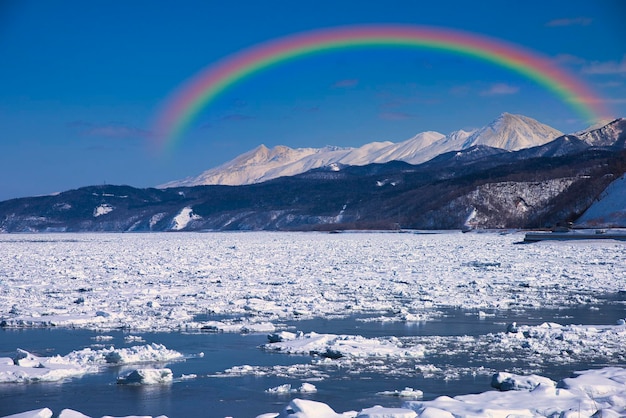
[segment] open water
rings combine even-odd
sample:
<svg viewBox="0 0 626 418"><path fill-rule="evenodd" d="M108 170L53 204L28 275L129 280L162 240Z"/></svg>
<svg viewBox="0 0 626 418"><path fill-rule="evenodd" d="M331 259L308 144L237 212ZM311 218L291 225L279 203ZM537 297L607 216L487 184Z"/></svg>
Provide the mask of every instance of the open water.
<svg viewBox="0 0 626 418"><path fill-rule="evenodd" d="M268 341L265 334L185 333L131 333L142 337L148 343L161 343L188 356L185 360L161 365L171 368L175 377L192 373L198 375L196 379L177 381L167 385L139 386L117 385L116 378L125 368L108 368L99 373L55 383L0 384L0 416L46 407L58 413L65 408L74 409L91 416L166 415L171 418L194 417L254 417L265 412L279 412L294 396L328 403L337 412L357 410L375 405L400 406L404 400L376 394L381 391L398 390L408 387L422 390L426 400L442 395L454 396L460 394L483 392L490 389L490 375L462 375L456 379L426 378L420 373L398 375L370 372L356 374L351 370L330 370L326 379L312 382L319 391L312 394L280 395L264 393L266 389L287 383L297 388L304 380L269 376L216 377L229 367L245 365L266 366L311 363L311 356L275 354L257 348ZM423 323L369 322L353 318L307 320L282 324L289 330L324 333L360 335L367 337L395 336L399 337L420 336L478 335L502 332L510 322L531 325L552 321L564 324L612 324L624 316L623 295L617 295L597 306L554 310L536 310L528 312L498 312L496 316L478 317L477 312L446 310L440 318ZM125 343L123 338L130 334L120 331L111 331L104 334L86 330L58 329L35 329L13 330L2 329L0 333L0 357L11 357L18 347L42 356L65 355L71 351L100 344L122 347L146 343ZM465 353L451 357L431 357L428 362L440 367L476 367L475 359L479 353ZM544 367L542 374L556 380L568 376L572 371L604 366L591 361L583 363ZM502 370L507 367L506 359L494 359L484 367ZM98 335L110 335L114 340L98 342L92 338Z"/></svg>

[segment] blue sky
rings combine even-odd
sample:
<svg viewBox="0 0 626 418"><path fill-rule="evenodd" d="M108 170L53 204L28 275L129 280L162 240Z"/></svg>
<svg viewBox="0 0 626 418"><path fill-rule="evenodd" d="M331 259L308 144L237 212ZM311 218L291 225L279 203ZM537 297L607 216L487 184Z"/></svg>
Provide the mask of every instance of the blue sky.
<svg viewBox="0 0 626 418"><path fill-rule="evenodd" d="M307 30L354 24L416 24L463 30L516 44L541 54L582 80L606 101L615 116L626 117L626 29L623 24L626 2L620 1L400 1L327 0L243 1L65 1L61 2L3 0L0 7L0 200L62 191L88 185L108 183L147 187L198 174L261 144L297 147L357 146L374 141L401 141L427 129L445 133L484 126L503 112L524 114L565 132L572 132L586 127L579 115L549 92L516 73L476 60L433 51L383 49L334 52L297 60L260 73L231 88L201 112L174 149L164 155L154 155L149 146L155 114L171 92L199 70L242 49L269 40Z"/></svg>

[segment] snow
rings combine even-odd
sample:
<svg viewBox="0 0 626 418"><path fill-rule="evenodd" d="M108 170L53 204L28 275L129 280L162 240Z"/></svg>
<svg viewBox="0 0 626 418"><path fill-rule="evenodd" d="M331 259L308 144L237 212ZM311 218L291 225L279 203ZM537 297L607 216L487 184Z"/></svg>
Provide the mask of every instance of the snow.
<svg viewBox="0 0 626 418"><path fill-rule="evenodd" d="M626 227L626 175L623 175L612 182L592 205L576 222L576 226L589 228L596 227L604 228L615 227Z"/></svg>
<svg viewBox="0 0 626 418"><path fill-rule="evenodd" d="M185 207L173 218L172 223L171 230L175 231L179 231L185 229L189 223L195 220L202 219L199 215L194 214L191 207ZM153 219L151 219L151 224L155 220L153 215ZM156 219L155 223L159 221Z"/></svg>
<svg viewBox="0 0 626 418"><path fill-rule="evenodd" d="M520 115L516 115L504 113L490 124L478 130L468 137L462 149L468 148L475 145L484 145L513 151L545 144L563 135L563 133L546 125L540 123L533 119Z"/></svg>
<svg viewBox="0 0 626 418"><path fill-rule="evenodd" d="M329 146L322 148L300 148L294 149L284 146L277 146L271 149L263 145L245 153L228 162L204 172L197 176L162 184L161 188L216 184L229 185L239 185L257 183L284 176L291 176L322 167L328 167L335 172L340 165L365 165L373 163L384 163L392 161L402 161L412 164L423 163L443 153L465 149L477 145L483 145L510 150L516 150L544 144L561 136L561 132L540 123L533 119L519 115L504 113L489 125L479 130L469 132L461 130L453 132L447 136L433 131L422 132L407 140L397 143L387 141L369 143L357 148L342 148Z"/></svg>
<svg viewBox="0 0 626 418"><path fill-rule="evenodd" d="M93 214L94 217L98 217L104 215L105 215L111 212L115 209L114 207L108 204L101 204L94 209Z"/></svg>
<svg viewBox="0 0 626 418"><path fill-rule="evenodd" d="M575 182L577 178L559 178L542 181L532 182L509 182L487 183L479 186L467 194L452 201L449 207L471 207L472 209L465 222L465 226L470 228L476 226L494 228L503 228L506 224L510 224L515 220L522 225L531 207L541 207L568 188ZM501 214L500 218L494 219L493 213Z"/></svg>

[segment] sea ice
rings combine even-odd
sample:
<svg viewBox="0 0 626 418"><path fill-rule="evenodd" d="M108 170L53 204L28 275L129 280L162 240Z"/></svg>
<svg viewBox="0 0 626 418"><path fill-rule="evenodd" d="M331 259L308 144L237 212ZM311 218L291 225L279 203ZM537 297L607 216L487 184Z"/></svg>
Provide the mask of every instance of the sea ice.
<svg viewBox="0 0 626 418"><path fill-rule="evenodd" d="M402 390L386 391L376 393L383 396L390 396L402 398L409 398L418 399L423 397L423 391L407 387Z"/></svg>
<svg viewBox="0 0 626 418"><path fill-rule="evenodd" d="M48 408L45 408L37 410L29 411L3 417L1 418L50 418L53 416L53 412ZM80 412L70 409L63 409L58 416L58 418L92 418ZM152 416L136 416L132 416L118 417L106 416L101 417L103 418L153 418ZM165 415L161 415L154 418L167 418Z"/></svg>
<svg viewBox="0 0 626 418"><path fill-rule="evenodd" d="M302 393L313 393L317 392L317 388L312 384L304 382L299 388L293 389L292 388L291 384L285 384L275 387L266 390L266 393L275 394L279 394Z"/></svg>
<svg viewBox="0 0 626 418"><path fill-rule="evenodd" d="M90 373L96 373L102 366L170 361L182 358L182 354L176 351L167 349L164 345L154 344L117 349L113 347L97 350L89 348L71 352L64 356L40 357L32 354L24 350L18 349L14 359L3 358L0 362L0 383L24 383L42 381L57 381Z"/></svg>
<svg viewBox="0 0 626 418"><path fill-rule="evenodd" d="M293 399L283 410L280 414L275 414L274 417L281 418L353 418L356 416L356 412L351 411L343 414L338 414L329 406L323 403L315 401L299 399ZM259 417L269 418L273 415L266 414Z"/></svg>
<svg viewBox="0 0 626 418"><path fill-rule="evenodd" d="M312 332L290 339L266 344L262 347L268 351L274 351L289 354L313 354L330 358L355 357L381 357L385 358L396 357L404 357L419 358L424 356L424 347L420 345L406 346L396 337L370 339L360 336L325 334L319 334ZM276 339L269 335L270 341Z"/></svg>
<svg viewBox="0 0 626 418"><path fill-rule="evenodd" d="M401 408L387 408L380 406L375 406L370 408L364 409L357 415L357 418L414 418L418 415L413 410Z"/></svg>
<svg viewBox="0 0 626 418"><path fill-rule="evenodd" d="M173 381L173 375L171 370L167 368L159 369L147 369L135 369L122 376L117 379L117 384L125 384L148 385L170 383Z"/></svg>
<svg viewBox="0 0 626 418"><path fill-rule="evenodd" d="M34 410L16 414L10 415L2 418L51 418L53 414L51 410L47 408L42 409Z"/></svg>
<svg viewBox="0 0 626 418"><path fill-rule="evenodd" d="M77 411L69 409L63 409L60 414L58 418L92 418L88 416Z"/></svg>
<svg viewBox="0 0 626 418"><path fill-rule="evenodd" d="M437 234L302 234L298 233L194 234L48 234L25 239L20 235L0 235L3 250L0 254L0 327L67 327L103 330L123 328L135 331L187 331L214 330L228 332L275 332L273 324L287 320L344 315L375 314L381 321L394 320L410 322L428 320L441 308L462 308L491 315L498 310L548 308L597 304L600 298L626 289L626 265L623 261L624 244L612 241L588 243L546 242L535 245L513 245L523 240L523 234L465 234L450 232ZM192 220L193 216L186 212L181 217ZM220 315L219 320L211 321L211 314Z"/></svg>
<svg viewBox="0 0 626 418"><path fill-rule="evenodd" d="M330 406L313 401L297 399L292 400L279 415L270 413L259 416L264 418L279 417L316 418L322 417L399 418L413 417L428 418L478 417L560 417L597 416L622 417L626 415L626 368L609 367L601 369L578 372L571 378L564 379L555 386L552 382L541 382L531 390L521 389L507 392L489 391L472 395L462 395L454 397L442 396L430 401L406 401L402 408L386 408L379 406L364 409L358 414L352 411L338 415ZM537 380L547 379L536 375Z"/></svg>
<svg viewBox="0 0 626 418"><path fill-rule="evenodd" d="M525 376L504 372L500 372L493 375L491 386L502 391L515 390L532 390L542 383L545 387L556 386L556 382L546 377L535 375L529 375Z"/></svg>
<svg viewBox="0 0 626 418"><path fill-rule="evenodd" d="M545 242L534 245L514 245L523 240L523 234L465 234L449 232L432 235L406 234L307 234L259 233L237 234L48 234L44 236L0 235L0 327L63 327L105 330L260 332L272 334L264 349L283 353L316 354L309 364L233 367L215 376L260 375L292 379L327 379L329 369L346 366L354 376L369 370L394 376L416 375L452 379L462 374L492 374L496 372L480 365L492 360L523 361L540 370L545 365L564 365L580 362L626 364L626 322L615 325L565 325L548 322L534 326L517 324L508 331L475 336L430 336L371 338L355 335L277 333L277 324L292 320L339 316L366 316L382 321L427 321L449 308L463 308L485 318L504 310L527 311L537 308L598 307L605 298L626 292L626 267L623 243L611 241L585 242ZM520 390L505 392L496 391L404 404L420 416L512 414L562 417L597 413L625 415L624 369L609 368L582 373L554 384L535 384L515 374L513 387ZM89 348L49 358L21 352L13 359L0 358L0 381L28 381L61 379L112 364L170 361L182 355L152 343L140 349ZM308 416L357 416L357 411L342 415L312 401L294 400L282 413L267 416ZM476 367L443 367L429 356L451 357L474 352ZM192 211L183 211L179 226L195 220ZM505 372L527 373L539 371L512 369Z"/></svg>

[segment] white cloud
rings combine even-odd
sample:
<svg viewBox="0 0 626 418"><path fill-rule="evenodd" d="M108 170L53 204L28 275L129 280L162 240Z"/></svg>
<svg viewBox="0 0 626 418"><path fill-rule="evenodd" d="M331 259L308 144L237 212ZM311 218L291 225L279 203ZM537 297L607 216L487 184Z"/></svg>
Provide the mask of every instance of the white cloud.
<svg viewBox="0 0 626 418"><path fill-rule="evenodd" d="M412 119L416 117L416 116L403 112L382 112L379 114L379 118L386 120L403 120Z"/></svg>
<svg viewBox="0 0 626 418"><path fill-rule="evenodd" d="M586 17L576 17L574 18L565 18L555 19L550 21L546 23L546 26L551 27L555 27L578 26L587 26L592 23L593 19Z"/></svg>
<svg viewBox="0 0 626 418"><path fill-rule="evenodd" d="M519 87L510 85L505 83L495 83L490 86L487 90L483 90L479 95L485 96L504 95L508 95L515 94L519 92Z"/></svg>
<svg viewBox="0 0 626 418"><path fill-rule="evenodd" d="M626 75L626 54L620 62L615 61L611 61L601 62L595 61L589 64L583 68L583 73L588 74L622 74Z"/></svg>

